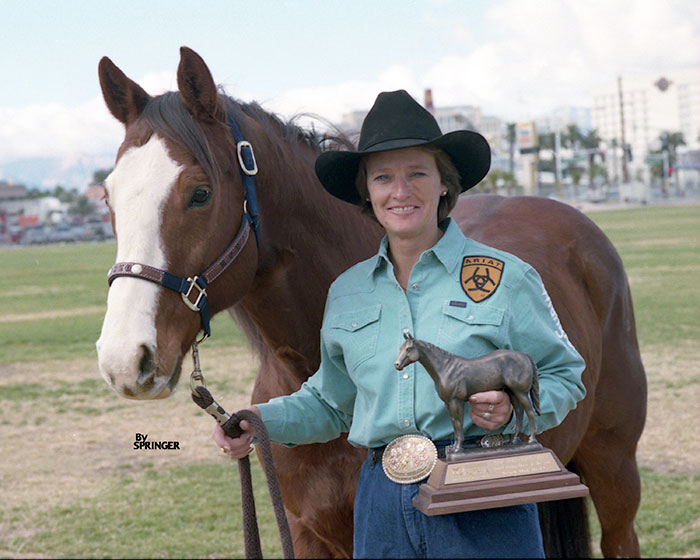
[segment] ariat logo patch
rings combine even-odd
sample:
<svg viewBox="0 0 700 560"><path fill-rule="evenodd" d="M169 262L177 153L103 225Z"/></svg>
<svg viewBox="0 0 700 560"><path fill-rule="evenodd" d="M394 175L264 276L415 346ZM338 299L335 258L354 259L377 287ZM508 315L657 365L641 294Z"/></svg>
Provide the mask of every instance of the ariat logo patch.
<svg viewBox="0 0 700 560"><path fill-rule="evenodd" d="M504 262L495 258L483 256L469 256L464 257L461 272L461 285L467 296L473 301L478 303L490 297L496 290L500 283L504 267Z"/></svg>

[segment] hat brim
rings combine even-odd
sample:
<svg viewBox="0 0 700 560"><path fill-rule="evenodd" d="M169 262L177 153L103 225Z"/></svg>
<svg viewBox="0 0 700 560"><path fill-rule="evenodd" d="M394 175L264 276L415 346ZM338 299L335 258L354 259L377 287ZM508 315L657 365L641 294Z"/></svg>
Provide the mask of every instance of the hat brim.
<svg viewBox="0 0 700 560"><path fill-rule="evenodd" d="M357 205L364 205L355 186L355 182L361 158L367 154L405 148L434 146L443 150L450 158L460 175L461 193L476 185L485 177L489 170L491 162L491 152L487 140L480 134L472 131L458 130L443 135L432 140L418 139L400 139L383 142L363 151L329 151L321 153L316 160L315 167L316 174L325 189L332 195L347 202Z"/></svg>

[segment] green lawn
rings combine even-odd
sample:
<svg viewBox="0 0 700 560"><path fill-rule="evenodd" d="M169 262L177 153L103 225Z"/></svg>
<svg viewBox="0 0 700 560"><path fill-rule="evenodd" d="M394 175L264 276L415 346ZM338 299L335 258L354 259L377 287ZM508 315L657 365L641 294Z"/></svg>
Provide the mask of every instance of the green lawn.
<svg viewBox="0 0 700 560"><path fill-rule="evenodd" d="M116 247L114 242L8 248L0 249L0 363L88 357L96 357L95 343L100 334L108 294L107 272L114 262ZM244 339L238 328L225 312L213 319L212 328L215 336L206 343L210 346L244 344Z"/></svg>
<svg viewBox="0 0 700 560"><path fill-rule="evenodd" d="M638 333L641 345L664 344L675 344L682 341L700 341L700 205L645 207L627 210L592 211L589 215L610 238L620 254L626 269L632 290Z"/></svg>
<svg viewBox="0 0 700 560"><path fill-rule="evenodd" d="M0 549L32 552L54 558L227 558L244 556L239 478L235 461L227 468L218 463L190 465L164 470L149 469L133 474L126 465L122 473L105 483L103 492L94 499L77 501L52 508L32 520L33 532L30 537L22 534L0 544ZM252 458L254 484L263 553L266 558L281 558L281 546L263 472L254 454ZM32 513L23 508L8 511L0 510L0 529L11 535L21 527Z"/></svg>
<svg viewBox="0 0 700 560"><path fill-rule="evenodd" d="M107 287L107 272L114 262L116 247L114 242L21 247L0 249L0 261L2 265L0 275L0 307L2 315L23 314L72 309L80 307L106 306Z"/></svg>

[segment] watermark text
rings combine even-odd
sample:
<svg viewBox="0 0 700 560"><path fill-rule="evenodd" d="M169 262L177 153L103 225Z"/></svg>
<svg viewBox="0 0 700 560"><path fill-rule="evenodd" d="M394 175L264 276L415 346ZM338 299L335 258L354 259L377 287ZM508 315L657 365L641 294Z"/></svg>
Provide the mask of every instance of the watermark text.
<svg viewBox="0 0 700 560"><path fill-rule="evenodd" d="M148 434L137 433L135 435L135 440L133 443L133 450L180 450L179 441L148 441Z"/></svg>

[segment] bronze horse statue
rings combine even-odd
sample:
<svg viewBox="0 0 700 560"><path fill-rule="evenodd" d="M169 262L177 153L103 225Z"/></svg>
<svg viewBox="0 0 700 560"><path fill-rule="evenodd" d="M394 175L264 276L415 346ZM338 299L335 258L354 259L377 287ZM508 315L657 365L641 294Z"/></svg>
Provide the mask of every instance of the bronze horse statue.
<svg viewBox="0 0 700 560"><path fill-rule="evenodd" d="M342 271L375 253L383 231L358 209L328 195L315 177L313 165L327 139L268 113L255 103L243 104L220 92L201 56L183 46L177 74L178 91L152 97L104 56L98 67L105 104L126 129L114 169L106 181L106 196L117 241L117 261L142 263L187 278L214 263L238 233L247 207L237 149L228 120L234 120L254 149L259 171L255 177L260 220L259 245L252 234L241 244L235 261L206 288L211 314L226 310L238 320L261 364L252 393L253 404L295 391L316 370L320 360L319 336L328 286ZM559 426L538 436L541 443L554 451L564 464L581 475L590 490L602 530L601 549L606 556L639 556L639 546L633 523L642 495L635 453L646 415L646 380L638 348L632 302L624 267L611 242L589 218L567 205L543 198L464 195L451 214L467 236L518 256L539 271L566 334L587 362L583 377L588 394ZM179 380L182 363L203 325L200 315L184 304L180 294L143 279L123 277L111 283L101 335L97 343L99 368L106 381L120 395L138 400L169 397ZM327 443L293 447L275 446L275 460L298 557L352 557L353 502L360 467L367 450L352 448L343 437ZM539 508L545 549L549 555L589 556L585 503L580 499L541 504Z"/></svg>
<svg viewBox="0 0 700 560"><path fill-rule="evenodd" d="M530 430L528 443L536 442L536 423L534 414L540 414L539 401L539 385L537 368L532 357L523 352L508 350L497 350L482 356L470 359L453 354L428 342L416 339L408 332L404 332L405 341L401 346L394 365L399 372L411 363L418 362L423 366L434 382L439 397L444 401L453 425L455 437L454 443L448 448L448 453L456 453L461 450L464 438L464 428L463 424L465 403L472 394L490 390L502 390L507 393L515 412L516 422L513 443L519 443L523 424L523 412L527 414Z"/></svg>

